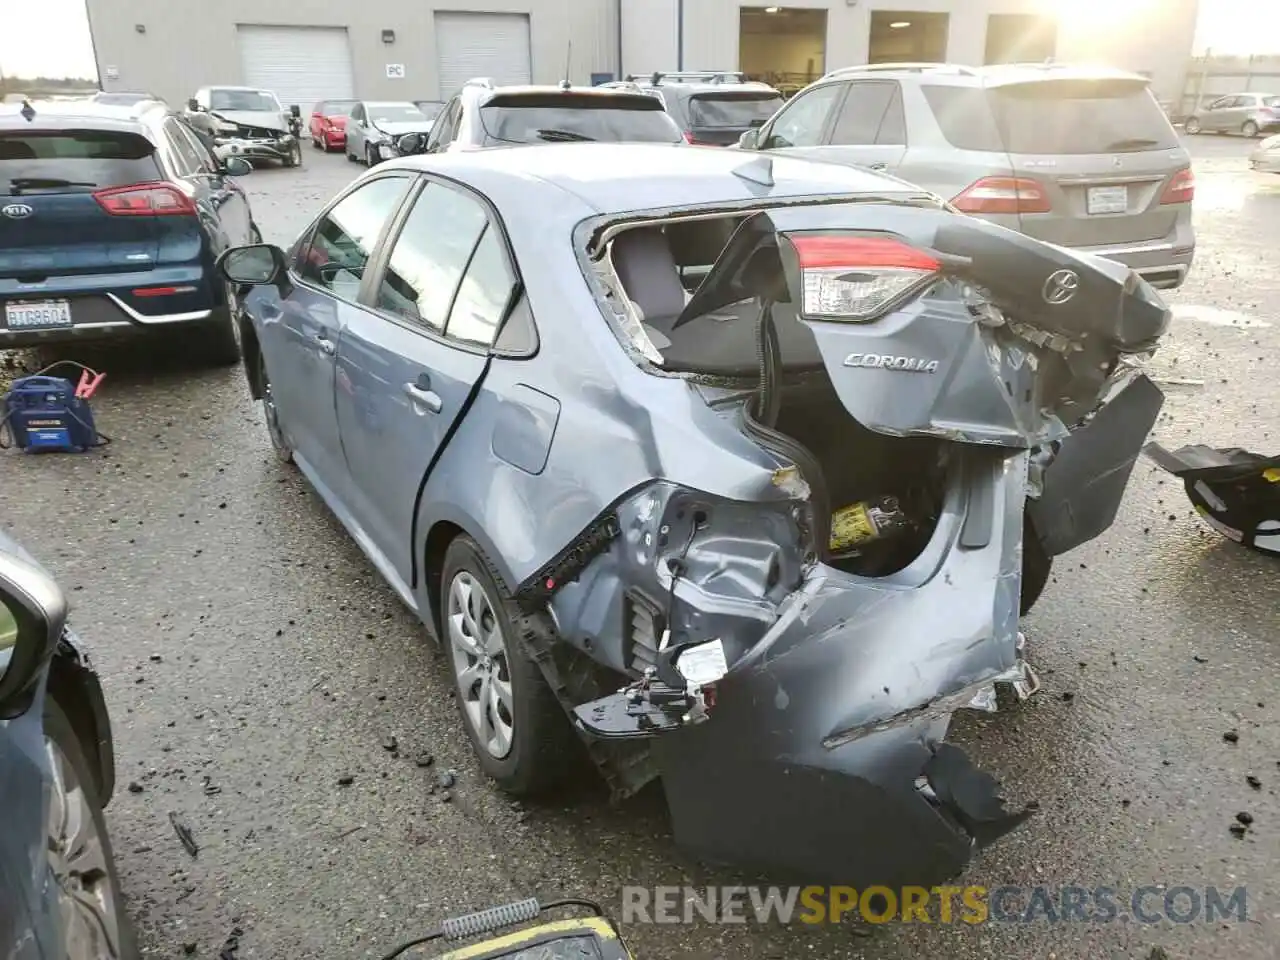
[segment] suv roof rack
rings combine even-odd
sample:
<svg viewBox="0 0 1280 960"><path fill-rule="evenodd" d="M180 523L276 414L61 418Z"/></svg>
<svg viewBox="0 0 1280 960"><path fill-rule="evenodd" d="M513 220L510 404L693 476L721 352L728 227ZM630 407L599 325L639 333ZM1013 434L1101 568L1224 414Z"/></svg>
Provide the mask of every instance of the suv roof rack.
<svg viewBox="0 0 1280 960"><path fill-rule="evenodd" d="M747 83L751 82L745 73L740 71L710 71L675 71L671 72L655 71L649 75L637 74L628 74L624 80L631 82L647 81L656 86L665 81L677 83L721 83L725 82L736 83Z"/></svg>
<svg viewBox="0 0 1280 960"><path fill-rule="evenodd" d="M889 63L867 64L839 68L824 75L824 79L860 73L877 72L941 73L965 76L978 76L978 71L974 68L960 64L929 62L887 62Z"/></svg>

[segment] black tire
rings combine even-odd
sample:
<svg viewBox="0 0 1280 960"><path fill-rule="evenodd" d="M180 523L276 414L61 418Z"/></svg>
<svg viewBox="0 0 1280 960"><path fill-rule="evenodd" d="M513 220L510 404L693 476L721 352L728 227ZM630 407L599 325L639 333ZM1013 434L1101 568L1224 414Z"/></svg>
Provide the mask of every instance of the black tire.
<svg viewBox="0 0 1280 960"><path fill-rule="evenodd" d="M311 138L313 149L318 150L324 150L325 146L321 138L318 138L313 135Z"/></svg>
<svg viewBox="0 0 1280 960"><path fill-rule="evenodd" d="M445 660L454 682L458 710L482 770L506 792L520 796L544 793L562 782L582 750L565 714L528 651L524 639L525 632L539 628L528 615L519 610L503 580L476 542L468 536L460 535L448 547L442 569L439 635L445 650ZM495 757L484 745L464 706L464 692L456 670L449 627L450 592L456 578L464 572L486 592L505 648L512 703L512 731L510 751L502 758Z"/></svg>
<svg viewBox="0 0 1280 960"><path fill-rule="evenodd" d="M82 786L87 806L103 851L106 868L104 876L97 881L108 884L113 893L113 915L119 932L117 954L120 960L138 960L140 954L133 925L129 916L102 810L105 799L99 795L97 781L87 760L84 747L70 720L52 696L46 696L43 714L44 736L54 743L72 768L78 784Z"/></svg>
<svg viewBox="0 0 1280 960"><path fill-rule="evenodd" d="M344 147L344 151L346 155L346 159L351 162L359 162L359 158L350 152L349 146Z"/></svg>
<svg viewBox="0 0 1280 960"><path fill-rule="evenodd" d="M364 162L367 168L371 168L376 165L377 161L370 145L366 144L365 149L365 155Z"/></svg>
<svg viewBox="0 0 1280 960"><path fill-rule="evenodd" d="M1041 541L1029 522L1024 524L1023 557L1021 583L1020 616L1026 616L1039 599L1047 585L1052 568L1052 558L1047 554Z"/></svg>
<svg viewBox="0 0 1280 960"><path fill-rule="evenodd" d="M1197 117L1192 116L1187 118L1184 123L1184 131L1190 135L1198 135L1201 131L1201 123Z"/></svg>
<svg viewBox="0 0 1280 960"><path fill-rule="evenodd" d="M273 449L278 460L288 464L294 464L294 456L278 416L272 397L270 378L267 371L265 357L259 345L257 349L258 359L258 381L262 389L263 397L261 401L264 420Z"/></svg>
<svg viewBox="0 0 1280 960"><path fill-rule="evenodd" d="M1241 129L1243 136L1249 139L1256 139L1259 133L1259 128L1257 122L1250 120L1244 123Z"/></svg>

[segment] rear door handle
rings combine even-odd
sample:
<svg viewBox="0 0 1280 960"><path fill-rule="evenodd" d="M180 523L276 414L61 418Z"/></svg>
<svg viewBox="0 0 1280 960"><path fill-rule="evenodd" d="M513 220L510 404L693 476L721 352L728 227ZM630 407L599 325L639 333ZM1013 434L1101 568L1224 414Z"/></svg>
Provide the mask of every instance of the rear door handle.
<svg viewBox="0 0 1280 960"><path fill-rule="evenodd" d="M413 383L405 383L402 388L413 404L416 412L427 412L437 414L441 411L443 404L441 397L434 391Z"/></svg>
<svg viewBox="0 0 1280 960"><path fill-rule="evenodd" d="M333 356L336 352L336 347L335 342L323 335L318 334L313 338L321 352L328 356Z"/></svg>

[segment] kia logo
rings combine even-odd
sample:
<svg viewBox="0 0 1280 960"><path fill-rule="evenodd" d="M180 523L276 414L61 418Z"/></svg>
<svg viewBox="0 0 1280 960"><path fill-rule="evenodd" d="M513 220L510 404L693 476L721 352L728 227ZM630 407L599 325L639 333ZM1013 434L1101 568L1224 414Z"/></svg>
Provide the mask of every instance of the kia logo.
<svg viewBox="0 0 1280 960"><path fill-rule="evenodd" d="M0 214L12 219L24 219L33 215L34 211L32 207L23 203L12 203L0 208Z"/></svg>
<svg viewBox="0 0 1280 960"><path fill-rule="evenodd" d="M1044 301L1051 305L1059 305L1067 303L1075 296L1079 288L1080 278L1074 271L1064 269L1051 274L1045 282L1042 293Z"/></svg>

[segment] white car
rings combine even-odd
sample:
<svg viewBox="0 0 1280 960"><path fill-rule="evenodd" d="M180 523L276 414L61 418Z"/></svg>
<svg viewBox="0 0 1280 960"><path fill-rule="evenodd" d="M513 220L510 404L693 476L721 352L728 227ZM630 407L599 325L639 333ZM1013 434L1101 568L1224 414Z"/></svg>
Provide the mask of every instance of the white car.
<svg viewBox="0 0 1280 960"><path fill-rule="evenodd" d="M1261 141L1251 154L1249 160L1251 169L1260 172L1280 174L1280 135L1275 135Z"/></svg>
<svg viewBox="0 0 1280 960"><path fill-rule="evenodd" d="M416 105L408 101L360 101L352 108L345 125L346 137L345 151L348 159L363 162L370 167L381 161L400 156L395 145L398 138L406 134L428 134L434 122Z"/></svg>

